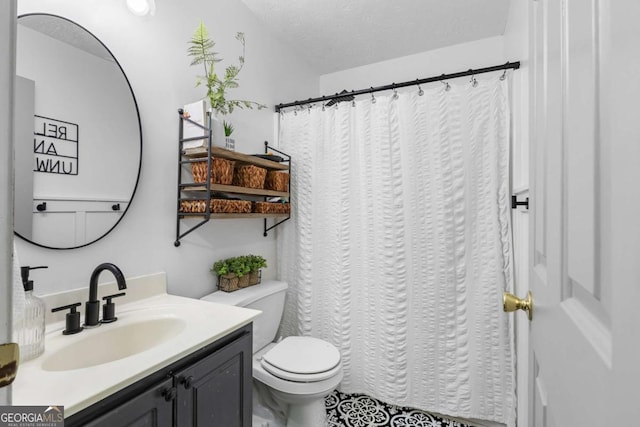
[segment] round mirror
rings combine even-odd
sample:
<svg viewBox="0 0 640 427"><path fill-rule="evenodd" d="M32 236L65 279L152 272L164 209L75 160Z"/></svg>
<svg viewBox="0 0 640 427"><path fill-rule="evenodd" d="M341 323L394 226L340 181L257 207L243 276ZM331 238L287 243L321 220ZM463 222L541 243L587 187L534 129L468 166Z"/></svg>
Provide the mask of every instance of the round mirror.
<svg viewBox="0 0 640 427"><path fill-rule="evenodd" d="M39 246L58 249L70 249L86 246L104 237L120 222L129 207L138 183L142 151L142 135L138 107L130 84L120 65L105 45L86 29L68 19L48 14L29 14L18 17L16 62L15 161L15 234Z"/></svg>

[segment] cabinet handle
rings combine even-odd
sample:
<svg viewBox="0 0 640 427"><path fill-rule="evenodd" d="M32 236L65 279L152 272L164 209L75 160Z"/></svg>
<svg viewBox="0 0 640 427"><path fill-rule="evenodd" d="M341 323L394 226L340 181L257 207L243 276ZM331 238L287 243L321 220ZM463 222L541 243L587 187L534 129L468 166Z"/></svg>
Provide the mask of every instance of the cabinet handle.
<svg viewBox="0 0 640 427"><path fill-rule="evenodd" d="M177 393L176 388L172 387L166 389L162 391L162 395L164 398L166 402L170 402L174 400L176 397Z"/></svg>
<svg viewBox="0 0 640 427"><path fill-rule="evenodd" d="M186 390L189 390L192 386L193 376L190 376L182 378L181 382Z"/></svg>

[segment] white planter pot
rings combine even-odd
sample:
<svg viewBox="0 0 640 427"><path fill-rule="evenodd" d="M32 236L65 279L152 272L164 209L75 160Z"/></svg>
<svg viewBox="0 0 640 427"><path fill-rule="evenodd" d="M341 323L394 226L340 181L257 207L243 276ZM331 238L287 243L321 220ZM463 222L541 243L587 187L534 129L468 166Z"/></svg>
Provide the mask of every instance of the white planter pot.
<svg viewBox="0 0 640 427"><path fill-rule="evenodd" d="M224 131L223 120L223 116L214 111L211 113L212 129L212 145L217 147L226 148L226 139Z"/></svg>

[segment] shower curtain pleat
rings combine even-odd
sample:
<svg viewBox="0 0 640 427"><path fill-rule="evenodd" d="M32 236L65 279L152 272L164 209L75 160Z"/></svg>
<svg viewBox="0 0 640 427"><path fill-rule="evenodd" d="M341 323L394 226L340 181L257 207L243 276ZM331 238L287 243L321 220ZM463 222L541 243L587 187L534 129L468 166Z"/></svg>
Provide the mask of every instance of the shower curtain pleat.
<svg viewBox="0 0 640 427"><path fill-rule="evenodd" d="M278 275L290 284L280 333L318 336L332 343L340 350L345 375L339 389L349 393L364 393L393 404L462 417L490 420L515 425L515 394L512 325L501 309L501 293L512 288L512 252L509 216L509 125L508 82L497 79L479 81L478 86L452 84L448 92L442 87L430 88L421 97L414 91L399 92L398 96L377 96L374 104L369 98L348 103L281 114L279 147L294 157L291 173L291 220L278 229Z"/></svg>

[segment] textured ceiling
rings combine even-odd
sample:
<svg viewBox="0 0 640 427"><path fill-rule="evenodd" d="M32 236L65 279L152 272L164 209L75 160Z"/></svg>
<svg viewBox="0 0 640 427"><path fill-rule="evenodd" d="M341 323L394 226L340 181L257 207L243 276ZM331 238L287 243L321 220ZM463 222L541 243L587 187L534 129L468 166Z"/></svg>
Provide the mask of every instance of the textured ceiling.
<svg viewBox="0 0 640 427"><path fill-rule="evenodd" d="M509 5L509 0L242 0L253 13L270 27L278 38L287 43L317 71L324 74L465 42L503 34L506 24Z"/></svg>
<svg viewBox="0 0 640 427"><path fill-rule="evenodd" d="M79 26L71 22L61 18L49 15L40 15L36 14L23 16L18 19L18 24L32 29L50 37L108 61L115 62L109 51L91 34Z"/></svg>

